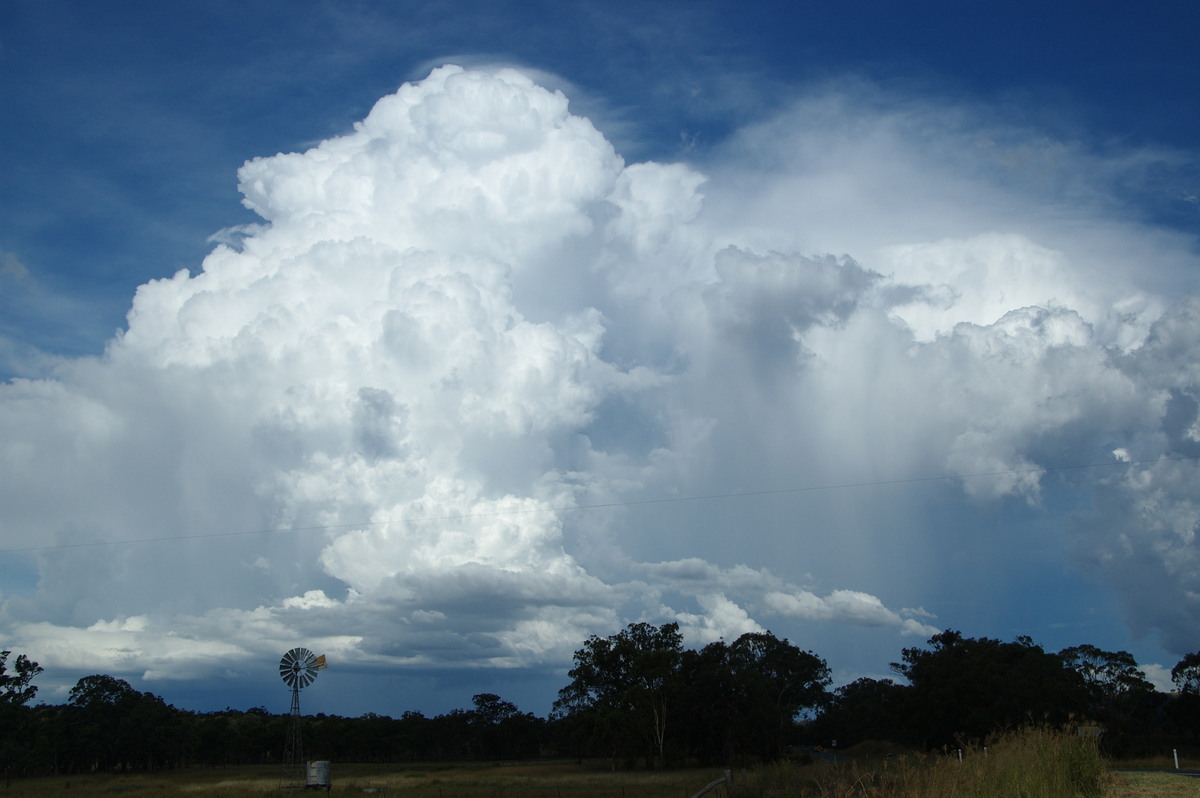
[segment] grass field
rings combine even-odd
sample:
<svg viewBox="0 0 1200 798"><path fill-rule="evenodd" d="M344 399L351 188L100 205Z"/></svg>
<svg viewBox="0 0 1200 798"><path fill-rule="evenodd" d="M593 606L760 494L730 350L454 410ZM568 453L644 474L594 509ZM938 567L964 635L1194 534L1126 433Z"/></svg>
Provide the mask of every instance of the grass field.
<svg viewBox="0 0 1200 798"><path fill-rule="evenodd" d="M535 763L374 765L336 764L332 767L333 795L410 796L414 798L652 798L688 798L721 775L721 769L686 769L663 772L612 772L601 767L564 762L539 762ZM250 796L270 794L319 795L324 792L288 789L282 783L279 767L238 767L223 769L187 769L148 774L53 777L15 781L6 789L0 788L0 798L48 798L52 796L120 796L130 798L163 795L192 795L196 798Z"/></svg>
<svg viewBox="0 0 1200 798"><path fill-rule="evenodd" d="M734 772L734 795L738 798L852 798L967 798L1200 798L1200 780L1168 772L1151 773L1116 770L1100 759L1091 743L1070 735L1041 730L1027 730L957 756L905 754L889 758L881 748L861 747L853 759L834 763L799 761ZM689 798L722 775L721 769L681 769L662 772L613 772L599 764L542 761L531 763L374 765L333 764L333 795L409 796L418 798ZM192 768L152 774L71 776L20 780L0 789L0 797L117 796L128 798L174 795L209 796L320 795L300 789L285 789L279 767L238 767L223 769ZM1174 765L1165 759L1119 766L1168 768ZM708 795L725 798L730 795L721 786Z"/></svg>
<svg viewBox="0 0 1200 798"><path fill-rule="evenodd" d="M1105 798L1189 798L1200 795L1200 778L1180 776L1172 773L1131 773L1123 772L1111 774L1106 789Z"/></svg>
<svg viewBox="0 0 1200 798"><path fill-rule="evenodd" d="M614 774L563 763L541 763L534 766L504 765L433 768L373 767L345 765L335 769L332 794L458 798L662 798L689 798L720 774L705 770L687 770L665 774ZM280 789L278 770L273 767L218 770L186 770L157 775L97 776L21 780L0 791L0 796L43 798L51 796L120 796L128 798L187 794L195 798L282 795L321 795L317 792ZM1110 773L1103 782L1102 798L1200 798L1200 780L1167 773L1119 773ZM734 793L743 798L758 796L747 783ZM709 795L727 798L727 794L720 788ZM858 792L861 796L884 793Z"/></svg>
<svg viewBox="0 0 1200 798"><path fill-rule="evenodd" d="M662 776L644 773L623 775L596 771L583 773L576 767L554 762L531 766L454 767L446 770L383 768L344 766L335 771L333 795L411 796L418 798L663 798L689 798L711 781L709 771L682 770ZM317 795L321 792L281 789L276 768L239 768L222 771L183 770L160 775L94 776L21 780L0 791L0 796L47 798L54 796L121 796L127 798L188 794L196 798L280 795ZM1167 773L1121 773L1108 774L1103 783L1102 798L1200 798L1200 780ZM828 792L824 795L886 795L878 791L859 789L860 791ZM762 795L744 784L734 795L747 798ZM709 795L728 796L720 787ZM930 792L931 798L945 798Z"/></svg>

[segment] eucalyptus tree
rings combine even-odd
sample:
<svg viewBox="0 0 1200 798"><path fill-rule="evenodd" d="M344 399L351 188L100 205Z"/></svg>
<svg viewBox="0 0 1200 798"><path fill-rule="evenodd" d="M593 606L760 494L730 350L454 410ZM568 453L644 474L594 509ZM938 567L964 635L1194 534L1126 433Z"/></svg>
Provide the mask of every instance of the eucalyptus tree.
<svg viewBox="0 0 1200 798"><path fill-rule="evenodd" d="M18 654L12 664L11 673L8 666L11 650L2 650L0 654L0 767L6 780L16 771L23 772L22 765L29 761L32 741L32 714L27 704L35 697L38 688L31 681L44 670L37 662L31 661L25 654Z"/></svg>
<svg viewBox="0 0 1200 798"><path fill-rule="evenodd" d="M1171 670L1171 678L1180 693L1190 695L1200 695L1200 650L1184 656Z"/></svg>
<svg viewBox="0 0 1200 798"><path fill-rule="evenodd" d="M1066 666L1080 675L1094 703L1110 706L1126 696L1152 692L1154 688L1131 654L1125 651L1109 652L1088 643L1062 650L1059 654Z"/></svg>
<svg viewBox="0 0 1200 798"><path fill-rule="evenodd" d="M567 673L572 682L560 691L554 709L560 717L586 718L590 723L593 738L604 746L611 758L630 753L628 741L636 739L647 762L663 766L668 723L672 714L671 697L683 650L678 623L668 623L658 627L643 622L630 624L622 631L609 637L591 636L574 655L574 667Z"/></svg>
<svg viewBox="0 0 1200 798"><path fill-rule="evenodd" d="M11 705L25 705L36 696L38 688L31 681L44 670L37 662L31 661L25 654L18 654L12 665L12 672L8 673L8 660L12 652L4 649L0 654L0 703Z"/></svg>
<svg viewBox="0 0 1200 798"><path fill-rule="evenodd" d="M1060 724L1087 709L1087 690L1080 675L1066 666L1059 655L1048 653L1024 635L1009 643L987 638L964 638L958 631L948 630L929 638L929 649L903 648L901 662L891 664L894 671L906 678L913 688L910 721L915 738L930 746L952 744L961 739L982 739L993 731L1034 723Z"/></svg>
<svg viewBox="0 0 1200 798"><path fill-rule="evenodd" d="M1195 737L1200 737L1200 650L1184 656L1171 670L1171 678L1178 692L1170 707L1170 715L1174 724L1182 731Z"/></svg>
<svg viewBox="0 0 1200 798"><path fill-rule="evenodd" d="M830 670L824 660L809 651L803 651L785 639L781 640L769 632L745 633L730 644L728 662L738 710L735 725L736 734L742 743L766 760L778 759L785 754L795 730L796 722L804 713L814 713L825 705L829 697L827 689L831 682Z"/></svg>
<svg viewBox="0 0 1200 798"><path fill-rule="evenodd" d="M876 679L864 677L840 687L836 690L828 708L822 715L818 724L825 742L836 740L842 745L851 745L866 739L902 744L909 744L911 731L908 722L913 687L899 684L890 679Z"/></svg>
<svg viewBox="0 0 1200 798"><path fill-rule="evenodd" d="M125 771L132 770L153 770L180 765L189 757L187 730L194 725L191 716L166 703L159 696L137 690L125 680L103 674L82 677L68 693L68 702L78 753L85 768Z"/></svg>
<svg viewBox="0 0 1200 798"><path fill-rule="evenodd" d="M1103 743L1107 752L1119 756L1134 756L1144 747L1160 715L1166 697L1156 691L1130 653L1124 651L1108 652L1088 643L1062 650L1058 653L1066 666L1080 676L1087 694L1087 719L1100 724L1104 728Z"/></svg>

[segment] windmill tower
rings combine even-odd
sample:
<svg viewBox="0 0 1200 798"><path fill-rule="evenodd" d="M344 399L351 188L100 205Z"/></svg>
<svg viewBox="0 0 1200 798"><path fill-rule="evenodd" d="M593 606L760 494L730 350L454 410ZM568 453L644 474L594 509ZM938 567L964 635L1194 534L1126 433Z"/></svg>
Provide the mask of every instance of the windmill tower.
<svg viewBox="0 0 1200 798"><path fill-rule="evenodd" d="M292 690L290 716L287 737L284 750L283 762L285 771L284 777L289 787L304 787L306 783L306 765L303 754L300 721L299 694L301 689L310 685L315 679L319 670L327 667L325 655L317 656L307 648L298 647L290 650L281 658L279 666L280 677Z"/></svg>

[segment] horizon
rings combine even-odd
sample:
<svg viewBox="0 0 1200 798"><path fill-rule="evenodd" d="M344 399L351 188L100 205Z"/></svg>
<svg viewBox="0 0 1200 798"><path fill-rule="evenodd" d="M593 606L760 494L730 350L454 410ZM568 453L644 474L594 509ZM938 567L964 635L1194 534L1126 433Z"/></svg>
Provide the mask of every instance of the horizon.
<svg viewBox="0 0 1200 798"><path fill-rule="evenodd" d="M343 715L339 713L323 711L306 712L303 700L301 704L301 715L321 715L354 718L367 714L374 714L395 719L412 712L428 717L437 717L451 714L458 710L469 709L475 696L489 694L491 691L475 691L458 705L449 707L440 711L427 713L417 709L402 709L394 714L384 713L377 713L372 710L365 710L355 715ZM232 711L245 713L257 710L262 710L274 715L287 715L288 711L274 711L266 704L262 703L249 706L237 707L228 705L220 709L205 709L201 710L177 707L169 700L169 696L161 694L153 690L139 690L139 692L153 695L162 699L166 704L182 711L194 712L201 714ZM1143 670L1143 675L1147 675L1147 680L1155 692L1167 695L1178 695L1179 691L1176 685L1170 681L1170 674L1155 673L1155 678L1150 678ZM521 713L533 714L541 719L548 719L552 713L552 707L542 712L531 712L516 702L512 702ZM882 679L903 685L908 684L907 678L894 671ZM60 706L70 702L65 701L55 704L39 699L35 696L30 705ZM314 678L300 688L301 694L318 683L319 678ZM929 640L917 645L904 647L929 650ZM327 658L323 655L316 655L325 662L320 669L325 670L335 666L327 663ZM1062 652L1052 652L1033 640L1033 645L1047 653L1058 654ZM1000 643L1012 643L1025 636L1019 635L1010 640L1001 640ZM841 685L828 686L827 691L832 695ZM568 674L563 672L564 688L570 683ZM685 644L683 651L698 651L700 647L690 647ZM962 635L967 640L983 639L967 634ZM291 696L291 687L283 680L284 686L288 688L285 692ZM502 700L509 701L508 696L493 694ZM819 652L809 651L820 659L824 661ZM897 662L902 658L903 651L898 651ZM108 674L88 674L81 678L98 675L104 676ZM138 689L126 680L121 679L133 689ZM284 661L282 657L278 664L281 668ZM1168 680L1164 683L1160 681L1164 676ZM31 681L36 686L37 676ZM945 630L949 631L958 631L962 634L961 630ZM781 638L786 643L791 641ZM13 651L14 655L21 653ZM1142 665L1138 663L1139 670ZM581 645L587 641L581 641Z"/></svg>

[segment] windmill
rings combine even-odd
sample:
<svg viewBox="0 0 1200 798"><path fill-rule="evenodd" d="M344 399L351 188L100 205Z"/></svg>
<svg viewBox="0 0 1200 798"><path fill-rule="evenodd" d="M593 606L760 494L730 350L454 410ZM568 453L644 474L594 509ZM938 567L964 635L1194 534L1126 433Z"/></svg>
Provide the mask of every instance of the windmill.
<svg viewBox="0 0 1200 798"><path fill-rule="evenodd" d="M280 677L292 690L290 717L287 739L285 745L283 761L286 774L291 786L304 786L306 781L305 764L302 749L300 721L299 694L301 689L310 685L316 678L319 670L327 667L325 655L317 656L308 648L296 647L284 654L280 661L279 668Z"/></svg>

